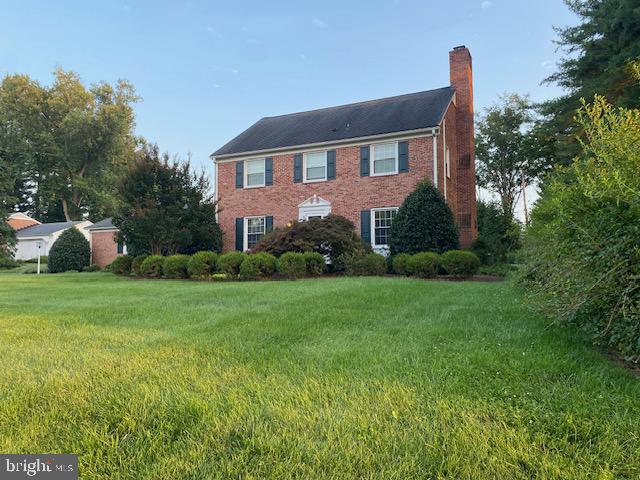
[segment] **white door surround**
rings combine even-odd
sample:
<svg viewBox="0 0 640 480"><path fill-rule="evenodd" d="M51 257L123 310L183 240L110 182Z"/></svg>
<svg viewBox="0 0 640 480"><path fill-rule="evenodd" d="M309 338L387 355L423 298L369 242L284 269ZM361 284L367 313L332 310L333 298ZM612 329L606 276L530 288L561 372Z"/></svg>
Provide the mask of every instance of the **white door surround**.
<svg viewBox="0 0 640 480"><path fill-rule="evenodd" d="M299 220L303 221L313 217L319 217L323 218L331 213L331 203L314 194L314 195L298 205L299 211Z"/></svg>

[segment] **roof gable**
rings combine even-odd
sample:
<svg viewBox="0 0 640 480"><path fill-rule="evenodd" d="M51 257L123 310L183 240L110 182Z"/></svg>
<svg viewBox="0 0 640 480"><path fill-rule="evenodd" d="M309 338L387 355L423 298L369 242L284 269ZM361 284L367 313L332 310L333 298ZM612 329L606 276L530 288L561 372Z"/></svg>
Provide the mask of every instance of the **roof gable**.
<svg viewBox="0 0 640 480"><path fill-rule="evenodd" d="M215 152L214 156L221 156L321 143L371 136L417 130L434 127L439 125L454 94L452 86L439 89L345 105L279 116L263 118Z"/></svg>
<svg viewBox="0 0 640 480"><path fill-rule="evenodd" d="M82 221L70 221L68 222L57 222L40 224L31 226L20 230L16 232L16 237L19 238L35 236L47 236L62 230L65 230L78 224L83 223Z"/></svg>

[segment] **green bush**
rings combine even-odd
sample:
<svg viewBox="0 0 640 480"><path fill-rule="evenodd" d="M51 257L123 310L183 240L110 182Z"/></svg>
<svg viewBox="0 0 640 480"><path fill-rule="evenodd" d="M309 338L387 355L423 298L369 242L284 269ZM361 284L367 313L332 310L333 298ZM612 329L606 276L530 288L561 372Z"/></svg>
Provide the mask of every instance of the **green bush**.
<svg viewBox="0 0 640 480"><path fill-rule="evenodd" d="M260 259L255 257L254 255L247 255L243 260L240 266L239 273L240 278L244 280L252 279L256 279L262 276L260 269Z"/></svg>
<svg viewBox="0 0 640 480"><path fill-rule="evenodd" d="M140 276L142 275L141 268L142 264L146 258L150 255L144 254L143 254L134 257L131 264L131 272L133 275Z"/></svg>
<svg viewBox="0 0 640 480"><path fill-rule="evenodd" d="M4 256L0 256L0 269L12 269L18 267L19 264L13 258Z"/></svg>
<svg viewBox="0 0 640 480"><path fill-rule="evenodd" d="M461 276L473 275L477 273L481 263L478 257L474 253L469 251L451 250L441 255L441 264L446 273L450 275Z"/></svg>
<svg viewBox="0 0 640 480"><path fill-rule="evenodd" d="M151 255L146 258L142 263L140 269L141 274L146 277L151 278L158 278L162 277L163 273L163 268L165 261L165 257L160 255Z"/></svg>
<svg viewBox="0 0 640 480"><path fill-rule="evenodd" d="M521 244L520 240L521 232L520 224L513 220L512 215L503 213L498 205L491 203L487 203L480 201L477 204L477 213L478 235L472 246L472 250L480 259L483 264L487 265L506 262L508 255L520 248Z"/></svg>
<svg viewBox="0 0 640 480"><path fill-rule="evenodd" d="M287 252L278 258L277 263L277 269L279 273L288 278L300 278L305 276L306 270L306 265L305 258L301 253L291 252Z"/></svg>
<svg viewBox="0 0 640 480"><path fill-rule="evenodd" d="M441 263L441 256L432 252L420 252L410 257L408 264L408 269L411 275L414 275L421 278L428 278L436 276L438 274Z"/></svg>
<svg viewBox="0 0 640 480"><path fill-rule="evenodd" d="M57 273L72 270L80 271L89 265L91 255L89 242L77 228L71 227L64 231L51 247L49 253L48 268L51 273Z"/></svg>
<svg viewBox="0 0 640 480"><path fill-rule="evenodd" d="M404 253L400 253L392 257L392 266L393 272L399 275L411 275L410 265L411 259L411 255Z"/></svg>
<svg viewBox="0 0 640 480"><path fill-rule="evenodd" d="M305 252L303 255L305 261L306 267L306 271L307 275L314 276L318 276L323 274L326 268L326 261L325 257L321 254L316 252Z"/></svg>
<svg viewBox="0 0 640 480"><path fill-rule="evenodd" d="M184 278L188 278L187 265L190 257L188 255L179 254L166 257L162 270L163 276L166 278L179 279Z"/></svg>
<svg viewBox="0 0 640 480"><path fill-rule="evenodd" d="M109 269L112 273L120 275L130 275L133 257L126 255L122 255L115 258L111 264L109 265Z"/></svg>
<svg viewBox="0 0 640 480"><path fill-rule="evenodd" d="M86 267L85 267L83 271L86 272L97 272L102 270L100 266L96 264L92 264Z"/></svg>
<svg viewBox="0 0 640 480"><path fill-rule="evenodd" d="M384 275L387 271L387 265L386 258L382 255L375 253L365 253L347 256L345 263L347 275L356 276L361 276Z"/></svg>
<svg viewBox="0 0 640 480"><path fill-rule="evenodd" d="M274 275L277 270L277 258L269 253L264 252L261 252L250 255L254 257L258 263L259 271L262 276L270 276Z"/></svg>
<svg viewBox="0 0 640 480"><path fill-rule="evenodd" d="M48 263L48 256L43 255L41 256L40 257L40 262L41 264L45 264ZM24 261L24 263L36 263L37 265L38 259L39 258L35 257Z"/></svg>
<svg viewBox="0 0 640 480"><path fill-rule="evenodd" d="M200 251L191 256L187 265L187 270L190 277L195 278L208 276L215 273L217 267L218 255L216 252L210 251Z"/></svg>
<svg viewBox="0 0 640 480"><path fill-rule="evenodd" d="M505 263L495 263L497 264L485 265L481 265L477 273L483 275L488 275L500 277L507 277L518 270L518 268L516 265Z"/></svg>
<svg viewBox="0 0 640 480"><path fill-rule="evenodd" d="M221 273L225 273L229 275L239 275L240 266L247 255L241 252L229 252L220 256L218 260L218 269Z"/></svg>
<svg viewBox="0 0 640 480"><path fill-rule="evenodd" d="M434 252L441 253L445 251L458 248L458 233L451 210L440 192L427 180L417 185L416 189L404 200L392 222L389 239L390 253L394 255L401 253L413 254L423 252Z"/></svg>

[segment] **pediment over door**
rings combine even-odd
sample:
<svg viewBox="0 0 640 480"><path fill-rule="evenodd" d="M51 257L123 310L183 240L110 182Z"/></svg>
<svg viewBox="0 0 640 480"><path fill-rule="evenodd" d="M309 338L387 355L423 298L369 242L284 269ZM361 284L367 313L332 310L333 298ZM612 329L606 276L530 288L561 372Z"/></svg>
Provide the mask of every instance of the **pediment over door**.
<svg viewBox="0 0 640 480"><path fill-rule="evenodd" d="M299 220L306 220L313 217L318 217L323 218L331 213L331 203L324 199L314 194L314 195L298 205L299 211Z"/></svg>

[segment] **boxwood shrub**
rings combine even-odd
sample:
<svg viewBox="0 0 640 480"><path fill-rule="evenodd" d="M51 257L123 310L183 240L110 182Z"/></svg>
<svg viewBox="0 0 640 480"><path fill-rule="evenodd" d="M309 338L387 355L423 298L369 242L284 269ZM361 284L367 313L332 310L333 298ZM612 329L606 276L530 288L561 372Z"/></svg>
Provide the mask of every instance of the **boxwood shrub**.
<svg viewBox="0 0 640 480"><path fill-rule="evenodd" d="M89 242L77 228L71 227L64 231L52 246L49 252L48 267L50 273L55 273L73 270L77 271L81 271L89 265L91 255Z"/></svg>
<svg viewBox="0 0 640 480"><path fill-rule="evenodd" d="M405 253L401 253L396 255L392 258L392 266L393 272L399 275L410 275L411 271L410 267L411 255Z"/></svg>
<svg viewBox="0 0 640 480"><path fill-rule="evenodd" d="M375 253L367 253L348 256L346 259L346 271L347 275L361 276L378 275L384 275L387 271L387 265L386 258L382 255Z"/></svg>
<svg viewBox="0 0 640 480"><path fill-rule="evenodd" d="M143 254L133 258L131 265L131 273L134 275L138 276L142 275L141 270L141 266L144 261L148 256L147 254Z"/></svg>
<svg viewBox="0 0 640 480"><path fill-rule="evenodd" d="M110 265L109 268L112 273L119 275L130 275L131 271L133 257L126 255L123 255L116 257Z"/></svg>
<svg viewBox="0 0 640 480"><path fill-rule="evenodd" d="M477 273L481 263L477 255L468 251L452 250L442 254L441 259L442 266L446 273L450 275L461 276L473 275L473 274Z"/></svg>
<svg viewBox="0 0 640 480"><path fill-rule="evenodd" d="M140 270L141 274L146 277L151 278L158 278L162 277L163 273L163 266L165 261L165 257L158 255L151 255L144 260L141 265Z"/></svg>
<svg viewBox="0 0 640 480"><path fill-rule="evenodd" d="M239 273L240 278L244 280L256 279L262 276L260 269L260 259L253 255L247 255L243 260L240 266Z"/></svg>
<svg viewBox="0 0 640 480"><path fill-rule="evenodd" d="M243 253L239 252L229 252L220 256L218 260L218 269L221 273L225 273L229 275L238 275L242 262L247 255Z"/></svg>
<svg viewBox="0 0 640 480"><path fill-rule="evenodd" d="M287 278L299 278L304 277L306 270L306 263L303 254L294 252L288 252L281 255L277 261L277 271Z"/></svg>
<svg viewBox="0 0 640 480"><path fill-rule="evenodd" d="M216 272L218 259L218 253L211 251L200 251L191 256L187 265L187 271L190 277L197 278L208 276Z"/></svg>
<svg viewBox="0 0 640 480"><path fill-rule="evenodd" d="M422 252L411 256L408 262L408 271L413 275L423 278L427 278L432 277L438 274L441 260L440 255L432 252Z"/></svg>
<svg viewBox="0 0 640 480"><path fill-rule="evenodd" d="M189 260L189 256L180 254L179 254L166 257L162 270L164 277L176 279L188 277L187 269L187 265Z"/></svg>
<svg viewBox="0 0 640 480"><path fill-rule="evenodd" d="M255 257L255 261L257 262L260 274L263 276L270 276L274 275L277 269L277 260L275 256L271 254L264 252L260 252L249 256Z"/></svg>
<svg viewBox="0 0 640 480"><path fill-rule="evenodd" d="M326 262L325 257L321 254L317 252L304 252L303 255L305 262L307 275L314 276L318 276L323 274L326 268Z"/></svg>

